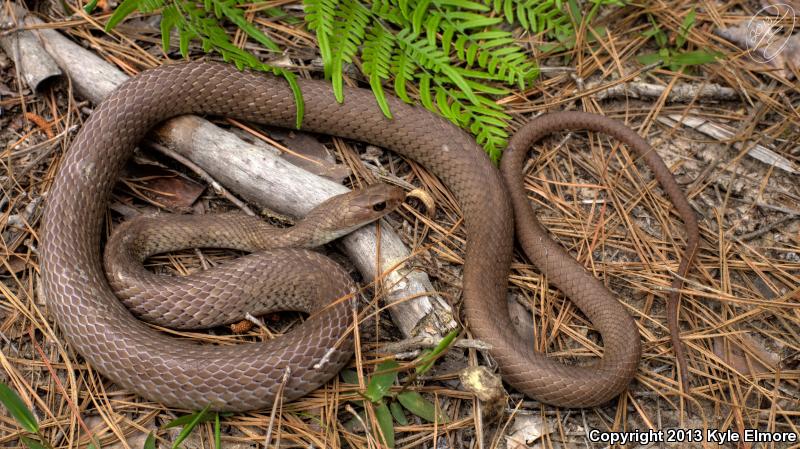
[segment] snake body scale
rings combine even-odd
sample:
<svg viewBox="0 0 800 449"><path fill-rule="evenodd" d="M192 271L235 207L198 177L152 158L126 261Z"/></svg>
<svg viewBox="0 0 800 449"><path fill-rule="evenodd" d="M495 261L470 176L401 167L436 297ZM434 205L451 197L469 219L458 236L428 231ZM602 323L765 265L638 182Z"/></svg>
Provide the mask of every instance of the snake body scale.
<svg viewBox="0 0 800 449"><path fill-rule="evenodd" d="M384 117L369 90L345 87L344 103L338 103L325 81L299 80L305 101L304 130L340 136L386 147L421 164L448 187L462 207L467 241L463 277L463 306L472 335L488 343L505 380L524 394L546 403L568 407L585 407L600 404L621 393L635 374L640 357L640 336L632 318L606 288L565 252L535 220L522 187L520 164L531 142L561 129L586 129L608 133L630 145L650 167L687 225L687 246L678 274L685 275L697 242L697 225L691 208L663 162L642 139L623 125L601 116L576 112L543 115L522 128L511 140L502 160L503 177L472 137L443 118L390 97L388 101L394 119ZM283 398L290 401L325 383L351 355L342 350L332 355L311 341L341 337L330 332L333 324L349 327L352 317L341 312L305 322L303 332L312 334L310 339L278 338L278 352L267 354L258 342L225 347L200 345L167 337L137 320L115 297L104 273L100 253L101 227L109 194L124 164L147 131L162 121L181 114L210 114L290 128L295 125L294 96L284 80L216 63L195 62L166 65L139 73L111 94L90 116L64 158L47 199L43 223L43 284L49 307L69 343L96 369L118 384L142 396L170 406L193 409L250 410L271 405L285 368L290 363L298 369L287 382ZM518 236L531 261L586 314L602 336L605 349L602 358L593 366L567 366L534 351L517 335L505 307L507 281L513 250L515 214ZM668 300L676 303L677 293Z"/></svg>

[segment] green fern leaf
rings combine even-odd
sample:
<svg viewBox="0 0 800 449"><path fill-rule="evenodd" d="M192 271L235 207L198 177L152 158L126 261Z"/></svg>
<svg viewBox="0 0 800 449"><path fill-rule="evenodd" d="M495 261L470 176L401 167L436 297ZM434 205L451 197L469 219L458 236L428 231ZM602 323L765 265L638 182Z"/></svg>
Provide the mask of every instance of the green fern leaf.
<svg viewBox="0 0 800 449"><path fill-rule="evenodd" d="M422 74L419 79L420 99L424 107L429 110L435 111L431 94L430 86L431 82L431 76L427 74Z"/></svg>
<svg viewBox="0 0 800 449"><path fill-rule="evenodd" d="M108 32L129 15L138 9L143 4L145 0L124 0L115 10L109 19L105 27L105 31Z"/></svg>
<svg viewBox="0 0 800 449"><path fill-rule="evenodd" d="M162 41L162 47L165 53L170 52L170 45L171 33L173 29L176 29L181 18L177 8L173 5L172 5L165 8L162 12L162 18L160 24L160 29Z"/></svg>
<svg viewBox="0 0 800 449"><path fill-rule="evenodd" d="M413 40L409 35L408 30L404 30L397 34L396 38L402 50L407 52L414 61L421 66L436 73L441 73L447 76L451 82L458 86L471 101L477 102L477 99L469 86L454 66L451 65L448 57L440 50L434 46L428 45L427 41L423 40Z"/></svg>
<svg viewBox="0 0 800 449"><path fill-rule="evenodd" d="M371 27L368 38L365 43L362 53L363 67L364 72L369 78L370 85L376 98L377 103L386 117L392 118L391 112L382 87L383 81L389 78L389 70L391 62L392 52L395 44L394 37L391 33L384 29L382 25L376 24Z"/></svg>
<svg viewBox="0 0 800 449"><path fill-rule="evenodd" d="M457 25L461 30L465 30L473 28L484 28L495 25L503 21L502 19L497 17L491 17L479 14L468 12L458 11L448 13L448 18L451 20L456 21Z"/></svg>
<svg viewBox="0 0 800 449"><path fill-rule="evenodd" d="M438 31L442 20L442 14L432 14L428 19L425 24L426 34L428 41L430 45L435 46L436 44Z"/></svg>
<svg viewBox="0 0 800 449"><path fill-rule="evenodd" d="M304 0L306 19L309 29L315 32L323 63L324 70L326 78L330 78L332 59L332 51L330 42L334 29L335 13L338 7L338 0Z"/></svg>
<svg viewBox="0 0 800 449"><path fill-rule="evenodd" d="M441 48L446 54L450 54L450 46L454 35L456 31L457 31L455 27L448 23L442 25L443 29L441 41Z"/></svg>
<svg viewBox="0 0 800 449"><path fill-rule="evenodd" d="M343 71L345 63L351 63L361 44L364 39L365 29L370 19L368 10L357 0L342 0L340 7L337 11L332 44L332 51L331 78L335 97L339 103L343 102Z"/></svg>
<svg viewBox="0 0 800 449"><path fill-rule="evenodd" d="M480 3L467 0L434 0L434 4L441 7L453 7L458 8L464 10L470 10L484 12L488 12L491 8L485 5Z"/></svg>
<svg viewBox="0 0 800 449"><path fill-rule="evenodd" d="M412 16L412 24L413 32L414 36L418 35L421 31L422 26L425 15L428 11L431 0L421 0L416 6L414 12ZM402 30L406 32L406 29Z"/></svg>
<svg viewBox="0 0 800 449"><path fill-rule="evenodd" d="M411 60L405 52L399 51L393 55L392 62L392 72L395 74L394 87L395 92L399 98L408 103L412 102L407 93L407 81L412 80L414 76L415 66Z"/></svg>
<svg viewBox="0 0 800 449"><path fill-rule="evenodd" d="M267 48L274 51L279 51L281 50L279 46L254 25L246 20L243 10L232 5L227 5L223 3L216 3L219 8L219 12L247 34L250 37L254 39Z"/></svg>

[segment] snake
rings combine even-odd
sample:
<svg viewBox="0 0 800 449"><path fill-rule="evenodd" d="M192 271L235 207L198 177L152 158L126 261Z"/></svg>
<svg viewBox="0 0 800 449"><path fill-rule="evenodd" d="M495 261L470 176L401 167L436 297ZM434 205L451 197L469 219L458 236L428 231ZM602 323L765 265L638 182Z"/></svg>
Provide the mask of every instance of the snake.
<svg viewBox="0 0 800 449"><path fill-rule="evenodd" d="M331 197L315 207L291 227L275 227L254 216L237 213L221 213L201 215L143 215L127 220L115 228L104 250L105 273L115 295L135 316L149 323L176 330L206 329L238 322L248 314L259 316L291 309L311 315L312 319L289 332L297 341L288 346L306 347L313 345L332 348L339 354L348 355L352 348L352 339L338 341L347 328L357 289L348 273L325 256L309 250L331 242L383 217L397 208L405 197L401 188L380 183ZM143 263L151 256L184 249L201 247L233 249L250 253L229 263L185 276L162 276L145 269ZM288 347L283 338L266 341L261 350L279 363L283 358L275 344ZM289 372L297 377L305 374L303 363L288 363ZM311 322L320 319L343 325L329 324L324 335L317 332L320 328ZM340 364L348 361L348 357L336 357Z"/></svg>
<svg viewBox="0 0 800 449"><path fill-rule="evenodd" d="M442 116L386 95L392 118L385 116L369 89L344 87L344 101L339 103L325 80L299 79L298 84L304 100L302 130L333 135L387 148L418 163L444 183L460 205L466 238L462 286L462 308L472 336L486 342L504 380L521 393L544 403L565 407L589 407L602 404L621 394L635 376L641 356L641 339L635 320L605 286L558 244L536 220L523 188L521 162L532 144L553 131L585 129L603 132L628 144L647 163L686 225L686 244L673 286L680 287L696 248L697 220L684 194L666 166L647 143L621 123L599 115L570 111L541 115L521 128L511 139L498 169L472 136ZM292 400L326 383L352 354L317 342L280 337L279 353L265 353L263 341L226 345L200 344L170 335L141 321L118 300L104 271L101 250L108 201L121 170L147 132L164 120L186 114L221 116L279 127L296 128L295 94L284 78L243 70L222 63L193 61L167 64L138 73L112 92L91 114L64 155L47 196L42 225L42 257L43 287L48 307L66 340L87 362L114 383L145 398L177 408L241 411L270 407L277 399ZM522 247L550 284L560 289L588 318L603 340L602 356L588 364L568 364L537 351L514 329L505 298L515 242L515 230ZM352 328L353 313L309 318L303 330L316 336ZM329 282L323 269L306 273L321 286ZM668 301L675 302L679 288L673 288ZM298 370L284 378L290 363Z"/></svg>

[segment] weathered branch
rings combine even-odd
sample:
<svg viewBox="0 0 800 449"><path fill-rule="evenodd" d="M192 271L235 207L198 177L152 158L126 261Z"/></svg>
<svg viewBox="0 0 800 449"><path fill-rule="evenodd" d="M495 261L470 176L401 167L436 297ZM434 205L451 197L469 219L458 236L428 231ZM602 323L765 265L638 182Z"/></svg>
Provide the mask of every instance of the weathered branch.
<svg viewBox="0 0 800 449"><path fill-rule="evenodd" d="M0 45L13 61L19 73L20 77L32 91L37 91L50 80L60 77L62 73L58 66L36 38L31 31L27 31L22 28L26 13L24 9L13 3L7 3L4 7L0 7L0 30L6 30L0 36Z"/></svg>

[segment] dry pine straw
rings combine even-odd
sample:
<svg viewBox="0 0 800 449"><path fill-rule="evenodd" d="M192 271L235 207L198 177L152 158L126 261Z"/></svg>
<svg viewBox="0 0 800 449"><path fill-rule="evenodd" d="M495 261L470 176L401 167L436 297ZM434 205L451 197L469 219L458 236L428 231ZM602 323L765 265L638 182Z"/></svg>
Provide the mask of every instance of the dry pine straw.
<svg viewBox="0 0 800 449"><path fill-rule="evenodd" d="M791 144L798 128L798 94L789 81L770 74L708 31L713 27L734 23L749 13L740 7L706 4L688 38L694 47L724 51L727 62L705 66L693 75L654 69L638 74L644 81L666 85L712 82L740 90L739 102L694 101L689 104L668 104L663 97L655 101L609 100L599 103L575 81L599 79L608 86L631 78L640 67L632 58L651 49L642 37L645 11L674 34L691 2L659 2L645 10L633 7L609 9L609 33L593 48L580 39L566 70L548 74L527 91L502 100L519 125L534 113L560 109L585 109L625 120L651 141L685 187L701 218L702 246L683 291L681 322L692 374L691 398L681 398L665 321L663 301L683 243L681 224L645 170L640 171L625 148L600 136L557 136L535 150L527 172L527 188L547 228L586 266L618 293L639 324L645 353L635 382L621 400L586 411L559 410L511 394L508 412L498 423L482 422L471 395L459 390L456 368L485 360L473 351L454 350L432 376L415 386L453 419L447 426L413 423L398 427L398 447L468 447L478 428L487 444L502 444L499 433L519 414L541 415L553 429L543 440L544 447L563 447L563 442L583 445L585 426L603 429L660 429L679 426L742 430L748 428L797 431L800 334L800 234L797 178L754 161L730 143L719 144L689 130L666 128L654 119L660 115L693 113L737 128L739 143L757 137L797 163L798 152ZM60 448L86 444L89 426L104 446L141 447L142 435L180 413L140 399L107 382L68 347L49 320L39 292L38 230L43 195L51 184L61 157L86 115L67 87L43 94L3 97L2 135L2 277L0 307L0 380L14 387L35 410L48 440ZM426 189L436 201L436 220L409 206L393 217L419 256L414 262L429 269L443 295L458 306L464 239L457 204L441 184L418 167L387 153L380 160L392 175ZM518 258L511 273L512 296L531 310L524 318L538 348L579 361L598 353L602 345L587 321L531 267ZM342 427L352 417L346 406L358 389L335 381L313 394L280 407L273 431L285 445L374 447L374 437ZM103 36L96 22L73 20L64 30L130 74L162 62L157 28L144 21L128 22L113 37ZM229 416L223 419L223 442L226 447L264 442L269 412ZM353 364L365 378L386 355L376 352L377 343L396 336L384 312L361 339ZM293 56L313 54L314 40L306 31L254 18ZM361 146L338 140L329 145L354 173L353 183L371 182L375 175L358 162ZM192 251L154 259L159 268L178 273L198 269L202 264ZM19 428L0 412L0 446L18 447ZM175 333L217 343L260 337L261 329L244 336ZM202 425L189 440L189 446L208 447L213 444L211 425ZM308 60L292 59L303 76L320 75ZM0 81L18 87L11 64L4 66ZM230 253L204 250L203 259L222 263ZM542 65L565 65L564 58L536 54ZM200 202L213 209L221 207L222 199L204 196ZM143 208L145 203L121 193L115 198ZM272 333L284 330L287 320L271 324ZM175 433L161 432L162 445L173 440ZM534 49L539 37L522 37ZM368 289L374 305L381 296Z"/></svg>

